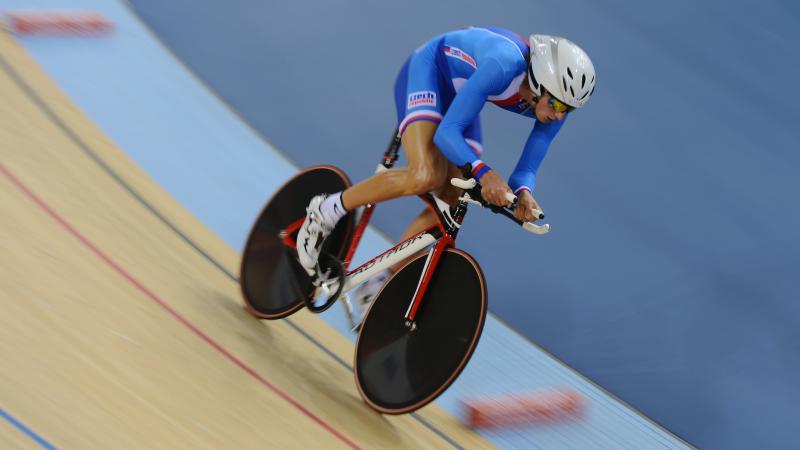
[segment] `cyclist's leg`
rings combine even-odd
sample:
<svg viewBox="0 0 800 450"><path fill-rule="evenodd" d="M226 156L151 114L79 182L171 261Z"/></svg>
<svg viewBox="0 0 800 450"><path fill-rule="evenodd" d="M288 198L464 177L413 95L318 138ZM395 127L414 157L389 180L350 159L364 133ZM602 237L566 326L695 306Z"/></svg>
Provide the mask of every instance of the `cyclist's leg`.
<svg viewBox="0 0 800 450"><path fill-rule="evenodd" d="M427 192L433 191L439 198L452 206L454 206L458 198L461 194L461 189L451 185L449 181L452 178L460 178L463 176L461 170L453 164L446 160L437 147L436 152L447 166L447 170L445 178L441 180L439 185ZM412 222L404 233L401 241L409 238L435 224L437 219L435 213L429 208L425 208ZM465 139L479 158L482 153L480 118L476 118L474 122L466 129L464 133Z"/></svg>
<svg viewBox="0 0 800 450"><path fill-rule="evenodd" d="M447 170L444 182L438 189L432 190L440 199L451 205L455 204L461 192L461 190L449 184L448 180L454 177L461 177L461 170L451 163L447 162ZM431 209L426 207L411 223L407 228L403 234L401 241L405 240L430 227L436 223L437 219L436 215Z"/></svg>
<svg viewBox="0 0 800 450"><path fill-rule="evenodd" d="M408 167L392 169L380 172L346 190L342 196L342 203L349 211L368 204L404 196L421 194L436 189L445 173L446 164L433 143L433 135L453 94L446 92L442 92L441 79L436 62L436 54L440 43L435 38L416 51L404 65L397 77L394 88L395 105L397 110L398 128L409 162Z"/></svg>
<svg viewBox="0 0 800 450"><path fill-rule="evenodd" d="M399 131L409 159L409 166L380 172L342 192L327 196L321 195L312 199L307 209L307 216L298 233L297 248L299 261L310 275L314 276L316 263L322 243L338 220L347 212L370 203L376 203L398 197L425 193L437 189L447 177L447 162L433 143L433 135L446 107L452 99L452 93L447 92L447 99L441 96L442 81L436 62L436 55L440 48L441 40L434 39L416 51L403 67L395 84L395 99L398 113Z"/></svg>
<svg viewBox="0 0 800 450"><path fill-rule="evenodd" d="M439 124L429 121L418 121L410 124L405 130L402 137L402 144L408 159L408 166L382 171L344 191L342 199L344 206L349 210L371 203L375 203L403 196L418 195L438 190L445 180L448 170L448 162L433 143L433 136Z"/></svg>

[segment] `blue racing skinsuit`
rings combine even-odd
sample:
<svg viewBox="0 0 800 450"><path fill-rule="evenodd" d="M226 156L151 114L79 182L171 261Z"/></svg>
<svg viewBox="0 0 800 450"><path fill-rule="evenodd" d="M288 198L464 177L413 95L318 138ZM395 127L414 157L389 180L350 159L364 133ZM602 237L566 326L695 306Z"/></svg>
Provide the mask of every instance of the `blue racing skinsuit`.
<svg viewBox="0 0 800 450"><path fill-rule="evenodd" d="M471 28L440 34L416 50L401 69L395 84L395 97L400 136L409 124L421 119L439 123L434 139L435 143L449 161L460 167L471 163L474 177L478 179L490 169L480 158L482 153L479 113L487 100L507 110L536 119L528 103L519 94L519 88L526 76L529 47L525 40L509 30L495 28ZM536 172L548 149L550 143L563 124L563 120L547 123L535 122L516 167L509 179L509 185L516 194L523 190L532 191L535 185Z"/></svg>

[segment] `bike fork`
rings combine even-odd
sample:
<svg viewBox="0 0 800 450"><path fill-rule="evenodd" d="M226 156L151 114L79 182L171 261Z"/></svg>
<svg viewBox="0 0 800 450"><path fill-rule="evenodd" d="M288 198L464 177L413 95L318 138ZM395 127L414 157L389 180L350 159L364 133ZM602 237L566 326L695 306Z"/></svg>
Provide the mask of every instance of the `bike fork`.
<svg viewBox="0 0 800 450"><path fill-rule="evenodd" d="M429 252L417 287L411 302L404 316L404 324L411 331L416 330L416 316L433 275L436 271L442 254L447 248L455 246L455 240L460 226L466 213L467 207L467 202L462 195L455 208L451 210L453 223L443 227L443 235ZM439 223L446 223L446 220Z"/></svg>
<svg viewBox="0 0 800 450"><path fill-rule="evenodd" d="M438 240L428 253L423 270L412 300L404 316L405 321L404 325L412 331L416 329L416 325L415 318L431 280L435 272L442 254L445 249L454 245L454 240L448 236L444 236Z"/></svg>

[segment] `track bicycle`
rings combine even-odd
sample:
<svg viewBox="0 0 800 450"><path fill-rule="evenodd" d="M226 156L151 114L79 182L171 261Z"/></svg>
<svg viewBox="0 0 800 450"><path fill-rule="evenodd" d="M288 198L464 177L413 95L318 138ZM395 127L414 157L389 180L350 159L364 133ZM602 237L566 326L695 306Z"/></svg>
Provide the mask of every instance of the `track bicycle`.
<svg viewBox="0 0 800 450"><path fill-rule="evenodd" d="M344 172L333 166L314 166L300 171L277 191L261 211L248 237L242 258L240 284L247 311L260 319L282 319L305 307L315 313L321 313L340 300L351 323L358 331L354 368L359 393L368 405L381 413L400 414L412 412L432 401L454 382L472 355L482 331L487 311L487 290L484 276L477 262L467 253L455 247L455 240L469 204L478 204L510 219L534 234L547 234L550 226L518 221L510 208L491 205L481 197L479 183L473 179L452 179L451 183L464 190L454 208L430 193L418 196L436 213L436 224L351 270L349 266L376 205L367 205L358 213L351 212L341 220L323 245L319 264L326 275L318 288L299 264L295 248L297 232L305 219L305 207L314 195L342 191L352 184ZM353 308L346 293L380 271L404 262L402 267L394 273L377 294L359 324L355 323ZM397 162L400 139L395 133L377 170L388 170ZM540 211L536 211L540 220L545 217Z"/></svg>

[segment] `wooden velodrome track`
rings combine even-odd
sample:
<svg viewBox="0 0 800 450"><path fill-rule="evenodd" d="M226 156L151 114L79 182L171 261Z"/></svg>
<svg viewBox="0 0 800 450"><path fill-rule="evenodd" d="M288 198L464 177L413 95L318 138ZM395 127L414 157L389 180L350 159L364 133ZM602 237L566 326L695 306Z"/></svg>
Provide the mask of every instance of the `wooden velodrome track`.
<svg viewBox="0 0 800 450"><path fill-rule="evenodd" d="M0 31L0 306L0 408L57 448L481 448L492 446L434 404L413 415L390 417L377 414L364 405L356 391L351 369L353 344L313 315L301 311L288 321L260 322L244 311L236 278L240 256L172 199L103 135L66 97L10 37ZM42 448L40 444L7 421L0 421L0 448Z"/></svg>

